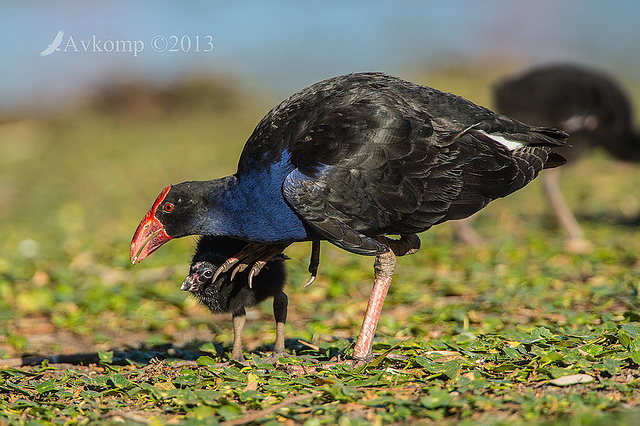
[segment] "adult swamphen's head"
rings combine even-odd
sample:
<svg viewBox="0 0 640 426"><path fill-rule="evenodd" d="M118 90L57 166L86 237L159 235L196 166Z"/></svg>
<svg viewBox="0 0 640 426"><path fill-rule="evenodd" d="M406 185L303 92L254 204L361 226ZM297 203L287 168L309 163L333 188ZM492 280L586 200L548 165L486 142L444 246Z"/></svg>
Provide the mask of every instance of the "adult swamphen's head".
<svg viewBox="0 0 640 426"><path fill-rule="evenodd" d="M160 194L136 231L131 246L131 261L137 263L171 238L191 234L231 237L248 243L235 255L230 257L214 274L213 280L234 268L232 273L249 268L248 283L268 262L290 244L297 241L314 241L311 270L314 275L318 260L318 240L324 240L353 253L376 256L374 287L353 356L357 360L370 360L373 335L395 265L395 256L413 253L420 246L417 234L445 221L464 218L483 208L492 200L509 195L533 180L542 169L564 164L564 158L552 152L552 148L566 145L564 132L551 128L533 127L474 104L460 97L379 73L355 73L319 82L293 95L271 110L259 123L245 145L235 175L203 182L188 182L168 187ZM400 241L389 240L385 235L401 235Z"/></svg>
<svg viewBox="0 0 640 426"><path fill-rule="evenodd" d="M160 193L150 209L136 230L132 241L130 254L132 263L139 262L171 239L183 236L197 234L194 230L198 221L206 221L206 196L202 187L191 182L187 182L168 186Z"/></svg>

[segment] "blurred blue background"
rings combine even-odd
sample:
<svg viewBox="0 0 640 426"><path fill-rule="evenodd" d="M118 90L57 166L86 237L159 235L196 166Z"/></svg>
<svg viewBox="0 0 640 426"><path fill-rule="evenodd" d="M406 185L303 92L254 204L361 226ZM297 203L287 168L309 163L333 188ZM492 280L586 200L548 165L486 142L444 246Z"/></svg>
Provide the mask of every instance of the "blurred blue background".
<svg viewBox="0 0 640 426"><path fill-rule="evenodd" d="M116 80L133 79L164 82L190 75L214 73L238 75L249 85L280 94L294 91L323 78L355 71L383 71L408 78L407 73L425 71L451 63L497 64L515 63L522 67L544 62L565 61L577 62L608 70L624 79L640 80L640 3L636 0L601 1L591 0L542 0L532 1L496 0L397 1L303 2L288 0L265 2L160 2L147 0L133 2L120 0L107 2L3 2L0 6L0 30L3 42L1 48L0 111L25 106L56 107L91 91L93 87ZM130 52L93 52L93 45L84 53L81 42L90 43L94 36L103 50L107 41L142 41L145 48L135 56ZM155 36L163 36L170 45L185 38L192 43L187 52L154 51L151 43ZM59 51L47 56L40 56L61 29L65 32ZM213 51L205 52L204 42L213 41ZM69 36L80 51L74 53ZM201 52L194 52L197 36Z"/></svg>

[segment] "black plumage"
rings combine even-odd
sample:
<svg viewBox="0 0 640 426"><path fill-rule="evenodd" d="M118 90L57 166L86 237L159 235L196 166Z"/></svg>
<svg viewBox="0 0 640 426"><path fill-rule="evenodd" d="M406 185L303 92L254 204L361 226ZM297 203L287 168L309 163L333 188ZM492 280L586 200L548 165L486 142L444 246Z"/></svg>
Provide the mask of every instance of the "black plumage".
<svg viewBox="0 0 640 426"><path fill-rule="evenodd" d="M274 346L274 358L284 354L284 339L283 330L287 314L287 297L283 290L286 279L286 275L283 256L273 257L255 279L254 284L251 288L247 285L247 271L240 272L232 278L229 274L220 275L213 281L214 273L227 259L240 251L247 244L242 241L227 237L204 236L199 239L196 250L191 263L189 274L185 279L182 285L182 289L191 292L199 302L206 306L212 313L232 313L234 329L234 343L231 357L238 360L243 360L241 338L247 308L254 306L267 299L273 298L274 317L276 322L276 342Z"/></svg>
<svg viewBox="0 0 640 426"><path fill-rule="evenodd" d="M572 163L593 148L602 148L619 160L640 162L640 137L633 127L633 108L624 89L614 78L602 72L582 66L566 64L557 64L538 67L500 82L494 89L495 105L498 111L533 125L558 127L570 134L571 149L562 149L558 151ZM567 247L574 251L588 250L590 246L573 214L562 197L559 187L559 170L543 175L545 192L560 222L568 234Z"/></svg>
<svg viewBox="0 0 640 426"><path fill-rule="evenodd" d="M370 358L373 333L395 265L395 256L414 252L420 244L416 234L447 220L463 218L479 210L494 199L503 197L525 186L543 169L563 164L564 158L552 152L552 148L566 145L564 132L551 128L533 127L474 104L460 97L379 73L358 73L333 78L315 84L293 95L274 108L261 120L246 143L234 175L208 181L186 182L168 187L160 194L136 231L131 246L132 263L138 262L172 238L193 234L228 236L246 241L248 245L219 269L217 274L252 264L249 280L266 261L293 242L325 240L353 253L376 256L374 287L354 356L357 360ZM388 234L402 235L398 242L385 238Z"/></svg>

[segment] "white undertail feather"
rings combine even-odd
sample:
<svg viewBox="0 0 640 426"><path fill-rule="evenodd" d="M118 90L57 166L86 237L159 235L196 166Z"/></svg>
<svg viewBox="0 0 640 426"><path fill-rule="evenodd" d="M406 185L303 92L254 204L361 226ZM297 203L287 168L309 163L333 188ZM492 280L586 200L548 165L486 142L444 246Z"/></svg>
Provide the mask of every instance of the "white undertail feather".
<svg viewBox="0 0 640 426"><path fill-rule="evenodd" d="M517 149L521 148L525 146L523 143L516 141L509 140L501 136L494 134L489 134L484 131L480 130L481 133L506 147L508 150L513 151Z"/></svg>

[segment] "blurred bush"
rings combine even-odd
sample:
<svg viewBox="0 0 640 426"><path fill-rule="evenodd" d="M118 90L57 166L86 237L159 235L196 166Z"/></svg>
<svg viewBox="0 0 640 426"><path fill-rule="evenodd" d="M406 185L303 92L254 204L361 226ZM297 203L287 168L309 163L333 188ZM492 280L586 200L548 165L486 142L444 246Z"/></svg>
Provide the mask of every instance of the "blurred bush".
<svg viewBox="0 0 640 426"><path fill-rule="evenodd" d="M150 81L138 80L120 81L104 85L96 89L88 100L89 107L99 113L134 119L153 119L196 110L205 109L211 112L221 112L237 108L241 102L240 83L229 76L209 76L192 77L164 84L154 83Z"/></svg>

